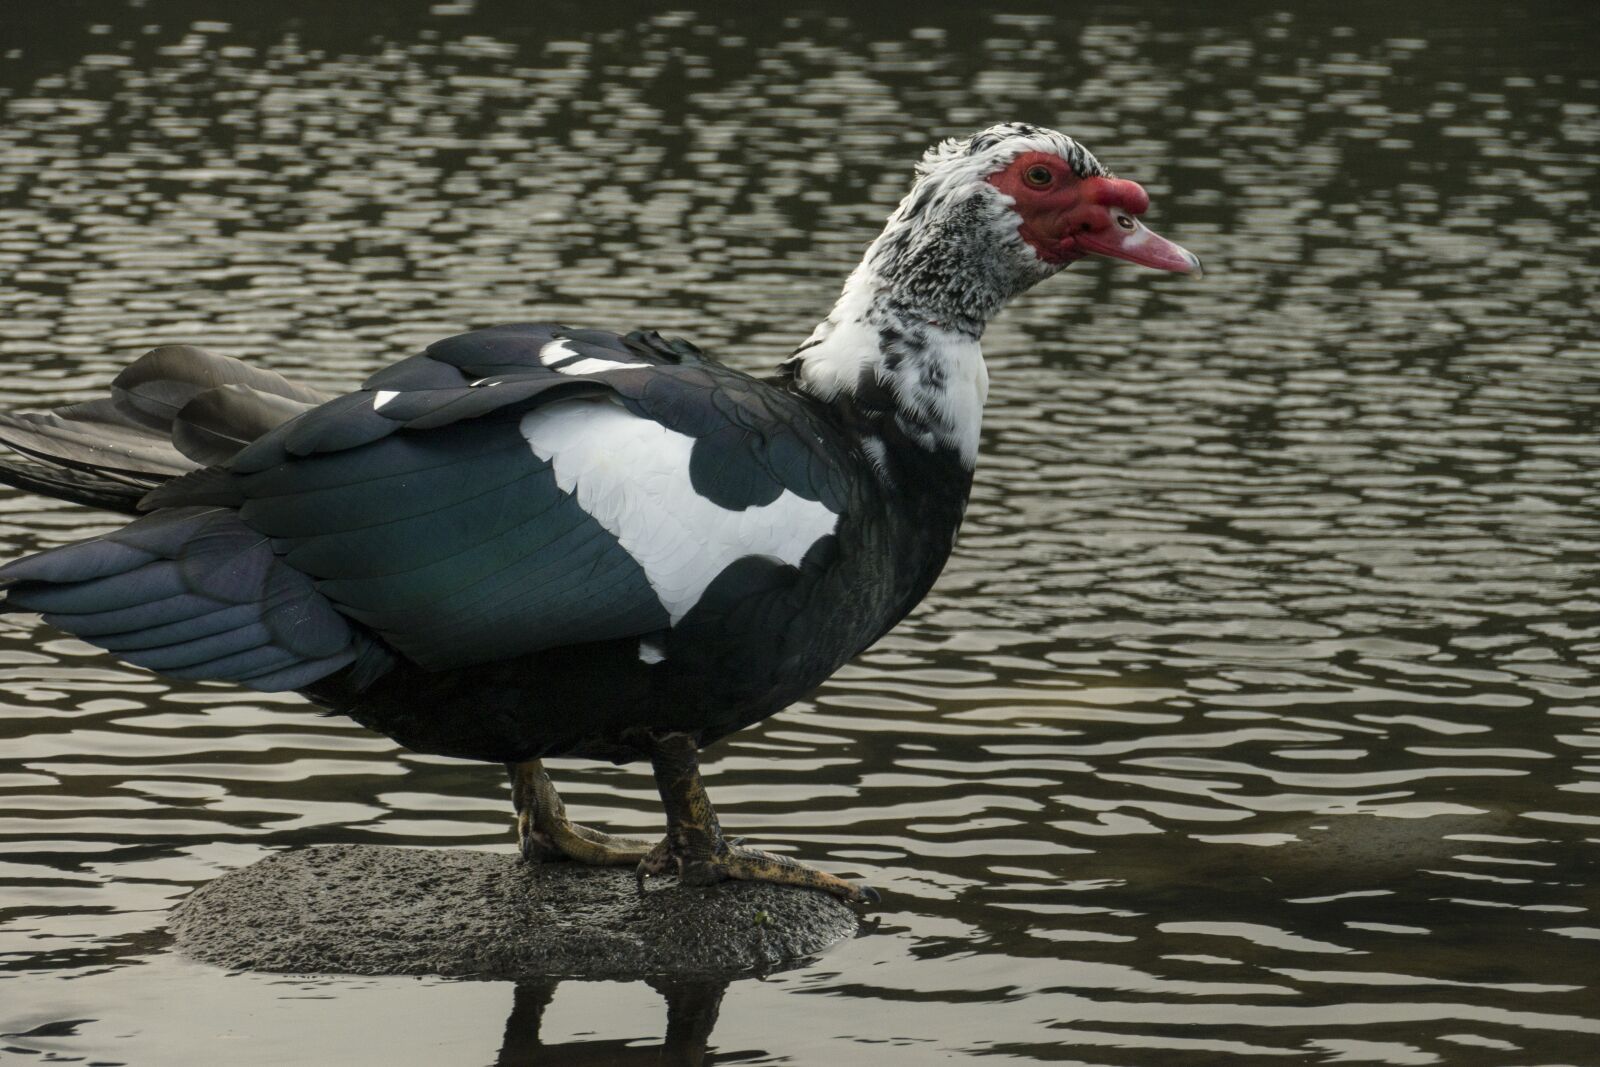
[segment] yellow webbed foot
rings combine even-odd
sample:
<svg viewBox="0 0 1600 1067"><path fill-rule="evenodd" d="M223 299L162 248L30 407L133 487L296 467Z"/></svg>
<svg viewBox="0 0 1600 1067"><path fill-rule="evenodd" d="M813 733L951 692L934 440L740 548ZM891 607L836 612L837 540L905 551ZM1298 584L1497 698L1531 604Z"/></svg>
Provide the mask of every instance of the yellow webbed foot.
<svg viewBox="0 0 1600 1067"><path fill-rule="evenodd" d="M693 739L680 733L658 737L651 759L668 817L668 835L641 859L635 871L641 887L650 875L676 874L685 885L705 885L731 879L758 881L818 889L853 903L877 903L880 899L878 892L785 857L727 842L698 772L697 747Z"/></svg>
<svg viewBox="0 0 1600 1067"><path fill-rule="evenodd" d="M646 840L612 835L569 821L564 804L539 759L509 765L516 814L516 830L520 852L525 862L540 863L564 859L595 866L616 866L636 864L650 853L656 844Z"/></svg>

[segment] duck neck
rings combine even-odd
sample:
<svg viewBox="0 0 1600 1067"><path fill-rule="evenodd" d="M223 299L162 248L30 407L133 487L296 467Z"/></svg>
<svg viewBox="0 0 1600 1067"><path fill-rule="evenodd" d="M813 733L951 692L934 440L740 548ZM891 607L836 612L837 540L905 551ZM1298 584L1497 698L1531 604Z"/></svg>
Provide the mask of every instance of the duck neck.
<svg viewBox="0 0 1600 1067"><path fill-rule="evenodd" d="M826 403L845 403L870 422L891 421L899 437L924 450L954 452L967 470L975 465L982 410L988 392L988 378L979 343L988 316L945 306L941 291L924 291L925 275L913 274L908 281L881 270L870 252L852 274L832 311L781 369L800 390Z"/></svg>
<svg viewBox="0 0 1600 1067"><path fill-rule="evenodd" d="M979 343L988 322L1008 301L1057 269L1039 260L1018 233L1020 220L1004 197L985 181L959 182L936 181L924 175L900 203L847 282L831 312L782 368L801 390L827 403L842 399L862 409L881 407L912 446L954 453L969 471L974 466L988 381Z"/></svg>

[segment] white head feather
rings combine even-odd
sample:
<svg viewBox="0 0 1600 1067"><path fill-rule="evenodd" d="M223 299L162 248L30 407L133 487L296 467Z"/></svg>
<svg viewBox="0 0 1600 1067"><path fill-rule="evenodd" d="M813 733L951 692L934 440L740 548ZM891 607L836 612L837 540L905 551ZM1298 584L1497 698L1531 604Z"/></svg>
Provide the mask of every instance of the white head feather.
<svg viewBox="0 0 1600 1067"><path fill-rule="evenodd" d="M1060 270L1060 264L1046 263L1018 233L1021 219L1012 209L1013 201L987 180L1025 152L1057 154L1079 178L1109 175L1107 170L1075 140L1059 132L1022 123L1006 123L962 139L948 139L929 148L917 166L915 181L849 278L835 307L786 365L806 390L825 400L856 391L867 380L887 389L897 402L901 428L928 447L954 447L969 466L975 462L981 410L987 391L987 376L978 342L988 321L1008 300Z"/></svg>

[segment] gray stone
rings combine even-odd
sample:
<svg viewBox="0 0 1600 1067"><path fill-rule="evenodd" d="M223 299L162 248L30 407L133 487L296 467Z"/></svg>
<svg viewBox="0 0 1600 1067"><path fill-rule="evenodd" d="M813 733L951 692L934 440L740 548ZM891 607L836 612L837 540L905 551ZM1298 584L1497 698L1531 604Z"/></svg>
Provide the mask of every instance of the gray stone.
<svg viewBox="0 0 1600 1067"><path fill-rule="evenodd" d="M168 920L180 950L197 959L234 970L375 975L428 974L490 978L571 977L718 976L771 971L855 934L858 919L850 907L819 891L738 881L706 887L680 886L675 879L652 879L641 894L629 869L583 867L569 862L529 866L506 854L342 844L278 853L203 885L174 908Z"/></svg>

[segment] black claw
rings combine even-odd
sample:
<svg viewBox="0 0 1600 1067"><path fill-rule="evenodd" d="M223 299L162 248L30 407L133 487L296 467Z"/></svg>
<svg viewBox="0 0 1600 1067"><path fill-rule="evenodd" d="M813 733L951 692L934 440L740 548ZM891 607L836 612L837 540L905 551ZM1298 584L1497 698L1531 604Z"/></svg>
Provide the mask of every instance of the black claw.
<svg viewBox="0 0 1600 1067"><path fill-rule="evenodd" d="M647 877L647 873L643 860L635 867L635 874L637 889L640 894L645 893L645 882Z"/></svg>

